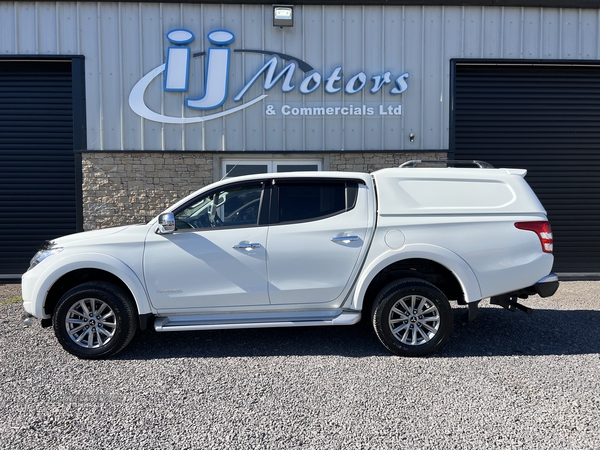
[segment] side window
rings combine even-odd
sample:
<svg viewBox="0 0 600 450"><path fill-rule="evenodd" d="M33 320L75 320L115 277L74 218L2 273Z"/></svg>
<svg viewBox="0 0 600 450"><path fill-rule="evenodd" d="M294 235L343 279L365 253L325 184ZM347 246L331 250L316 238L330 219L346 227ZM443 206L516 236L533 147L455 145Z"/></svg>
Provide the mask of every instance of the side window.
<svg viewBox="0 0 600 450"><path fill-rule="evenodd" d="M283 183L278 186L279 204L278 211L278 223L314 220L341 213L353 208L356 200L357 192L357 183L335 182L319 183Z"/></svg>
<svg viewBox="0 0 600 450"><path fill-rule="evenodd" d="M223 189L218 191L214 191L194 201L175 215L177 230L240 226L249 226L258 224L261 197L264 186L260 183Z"/></svg>

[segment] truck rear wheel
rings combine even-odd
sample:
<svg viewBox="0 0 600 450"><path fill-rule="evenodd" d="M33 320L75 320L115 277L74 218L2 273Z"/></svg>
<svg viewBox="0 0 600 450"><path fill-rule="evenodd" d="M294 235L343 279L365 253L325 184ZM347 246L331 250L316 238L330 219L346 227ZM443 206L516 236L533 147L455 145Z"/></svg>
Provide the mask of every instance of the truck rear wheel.
<svg viewBox="0 0 600 450"><path fill-rule="evenodd" d="M434 285L421 279L409 278L392 282L380 291L374 302L372 312L373 325L378 338L386 348L396 355L413 357L422 356L435 352L450 336L452 329L452 309L446 296Z"/></svg>
<svg viewBox="0 0 600 450"><path fill-rule="evenodd" d="M137 328L137 313L128 295L122 290L113 284L105 282L88 282L73 288L63 295L56 308L53 318L53 326L57 339L66 351L82 359L97 359L109 357L119 352L132 340Z"/></svg>

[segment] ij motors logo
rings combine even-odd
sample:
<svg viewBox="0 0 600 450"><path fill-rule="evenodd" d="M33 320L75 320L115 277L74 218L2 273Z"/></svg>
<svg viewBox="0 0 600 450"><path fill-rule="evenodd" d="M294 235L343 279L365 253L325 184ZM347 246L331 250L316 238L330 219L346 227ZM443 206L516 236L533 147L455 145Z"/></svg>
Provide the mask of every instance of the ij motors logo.
<svg viewBox="0 0 600 450"><path fill-rule="evenodd" d="M355 94L375 95L384 89L392 96L402 94L408 87L407 80L410 76L407 71L395 77L390 70L368 77L363 70L346 78L341 66L336 67L329 74L323 75L308 63L291 55L265 50L234 49L233 53L248 53L270 57L262 67L243 81L243 88L233 93L233 101L240 104L232 108L221 109L230 94L230 66L232 50L230 46L235 40L234 34L226 30L216 30L208 33L207 37L212 46L205 52L192 54L189 45L196 38L190 30L176 29L166 34L167 38L173 45L168 48L165 63L152 70L136 83L129 96L129 104L133 111L141 117L161 123L180 124L198 123L226 116L253 106L268 97L267 92L250 99L245 98L252 86L263 78L263 91L268 91L280 84L282 92L289 93L296 89L302 94L308 96L321 90L330 95L343 91L345 95L343 104L314 103L308 98L300 104L267 104L265 110L265 116L345 116L401 115L401 104L377 105L362 103L360 99L352 101ZM204 116L184 117L168 116L152 110L146 105L144 97L148 86L161 74L165 93L180 92L190 93L185 99L185 109L204 111ZM191 86L189 82L192 69L192 59L205 57L204 86ZM296 68L303 72L303 78L299 84L294 84ZM278 72L279 60L283 61L283 68Z"/></svg>

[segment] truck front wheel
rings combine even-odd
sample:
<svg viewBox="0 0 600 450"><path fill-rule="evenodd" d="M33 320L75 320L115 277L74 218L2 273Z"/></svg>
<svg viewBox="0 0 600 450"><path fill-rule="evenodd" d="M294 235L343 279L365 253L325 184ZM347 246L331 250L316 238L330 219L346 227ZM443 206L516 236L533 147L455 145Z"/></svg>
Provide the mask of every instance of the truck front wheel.
<svg viewBox="0 0 600 450"><path fill-rule="evenodd" d="M409 278L394 281L381 290L374 302L372 312L373 325L378 338L386 348L396 355L413 357L422 356L435 352L450 336L452 329L452 309L446 296L434 285L421 279Z"/></svg>
<svg viewBox="0 0 600 450"><path fill-rule="evenodd" d="M137 328L137 313L128 295L121 289L111 283L103 282L88 282L75 287L64 294L57 306L53 316L53 326L57 339L66 351L82 359L98 359L114 355L125 347L133 337Z"/></svg>

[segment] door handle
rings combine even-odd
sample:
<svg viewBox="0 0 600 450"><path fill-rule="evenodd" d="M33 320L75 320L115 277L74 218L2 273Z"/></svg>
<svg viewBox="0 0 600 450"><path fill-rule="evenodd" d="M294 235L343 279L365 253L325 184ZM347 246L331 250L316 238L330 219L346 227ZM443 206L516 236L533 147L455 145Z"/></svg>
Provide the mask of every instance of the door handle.
<svg viewBox="0 0 600 450"><path fill-rule="evenodd" d="M258 248L262 247L260 243L240 243L233 246L234 249L241 249L248 250Z"/></svg>
<svg viewBox="0 0 600 450"><path fill-rule="evenodd" d="M331 238L331 241L334 242L346 242L357 241L360 239L359 236L351 235L353 236L343 236L335 237Z"/></svg>

